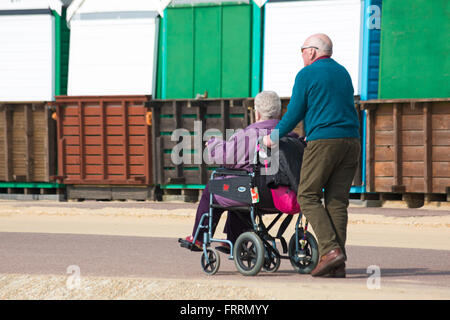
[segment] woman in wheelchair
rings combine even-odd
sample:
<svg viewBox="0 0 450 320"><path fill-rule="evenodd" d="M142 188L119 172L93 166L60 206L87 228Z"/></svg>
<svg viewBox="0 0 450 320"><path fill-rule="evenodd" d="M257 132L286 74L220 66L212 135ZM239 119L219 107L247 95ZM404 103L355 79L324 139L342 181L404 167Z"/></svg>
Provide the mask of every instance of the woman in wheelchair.
<svg viewBox="0 0 450 320"><path fill-rule="evenodd" d="M288 258L299 273L309 273L317 262L317 244L312 234L303 229L300 214L297 221L296 231L289 244L289 257L281 256L276 248L275 240L279 239L283 247L283 253L287 252L287 245L282 235L292 218L292 214L301 212L295 196L300 175L301 162L305 142L293 132L279 141L279 168L276 172L261 175L260 171L267 171L267 163L259 169L259 157L266 154L261 150L254 151L259 145L259 139L272 131L279 121L281 113L281 101L277 94L271 91L263 91L256 96L254 101L256 122L237 132L227 141L213 138L207 142L208 154L211 161L221 164L222 168L218 169L213 172L211 181L205 187L198 207L192 234L184 239L178 239L182 246L194 251L203 251L201 262L203 270L208 274L214 274L219 269L220 259L218 253L209 247L211 242L219 242L221 245L215 249L231 255L229 259L235 259L237 269L244 275L256 275L262 267L267 271L277 271L281 258ZM226 240L212 239L217 225L224 211L228 211L224 232L227 236ZM291 214L283 221L276 237L269 236L268 230L276 223L283 213ZM267 229L261 219L263 213L277 213L278 215ZM255 223L258 217L259 223Z"/></svg>

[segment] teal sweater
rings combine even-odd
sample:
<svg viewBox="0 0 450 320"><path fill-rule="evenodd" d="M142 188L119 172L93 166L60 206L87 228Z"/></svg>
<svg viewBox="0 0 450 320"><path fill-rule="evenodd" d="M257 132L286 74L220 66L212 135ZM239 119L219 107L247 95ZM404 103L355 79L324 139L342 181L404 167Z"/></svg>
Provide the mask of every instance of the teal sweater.
<svg viewBox="0 0 450 320"><path fill-rule="evenodd" d="M276 127L279 131L279 139L293 130L300 121L304 119L304 127L307 139L309 141L321 139L331 139L336 138L359 137L359 122L357 113L354 104L354 92L351 79L346 69L331 58L324 58L316 61L312 64L304 68L297 74L291 98L286 112ZM277 140L277 134L274 130L271 135L272 140Z"/></svg>

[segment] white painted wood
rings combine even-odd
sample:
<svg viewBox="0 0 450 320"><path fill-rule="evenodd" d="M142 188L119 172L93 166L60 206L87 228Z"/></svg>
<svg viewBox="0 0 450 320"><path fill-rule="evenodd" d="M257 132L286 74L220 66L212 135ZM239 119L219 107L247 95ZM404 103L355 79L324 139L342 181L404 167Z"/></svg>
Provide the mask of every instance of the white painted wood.
<svg viewBox="0 0 450 320"><path fill-rule="evenodd" d="M74 0L68 8L66 18L69 23L74 15L82 13L107 12L143 11L157 11L162 16L163 11L172 0L101 0Z"/></svg>
<svg viewBox="0 0 450 320"><path fill-rule="evenodd" d="M83 18L83 14L75 14L71 21L71 31L69 65L68 95L119 95L152 94L154 85L154 61L157 49L157 26L158 20L156 11L149 17L149 12L137 13L137 17L133 18L133 12L112 14L111 12L97 13L93 16L89 12ZM123 16L128 14L127 18L118 18L121 14Z"/></svg>
<svg viewBox="0 0 450 320"><path fill-rule="evenodd" d="M17 10L40 9L45 9L50 8L48 9L55 10L60 16L61 14L63 4L66 6L70 4L71 0L0 0L0 10Z"/></svg>
<svg viewBox="0 0 450 320"><path fill-rule="evenodd" d="M291 96L296 74L304 67L300 49L305 39L309 36L316 33L324 33L330 36L333 42L333 58L347 69L352 79L355 93L359 95L359 74L361 49L360 45L361 29L361 0L329 0L325 1L268 2L265 7L264 61L263 66L263 89L276 91L279 95L287 97Z"/></svg>
<svg viewBox="0 0 450 320"><path fill-rule="evenodd" d="M0 15L0 101L49 101L54 100L54 16L47 14L40 15Z"/></svg>

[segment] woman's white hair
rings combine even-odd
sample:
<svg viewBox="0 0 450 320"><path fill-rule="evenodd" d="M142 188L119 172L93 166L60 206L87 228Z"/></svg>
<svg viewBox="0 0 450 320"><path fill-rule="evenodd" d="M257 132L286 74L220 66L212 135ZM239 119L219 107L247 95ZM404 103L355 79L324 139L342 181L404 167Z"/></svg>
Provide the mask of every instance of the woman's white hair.
<svg viewBox="0 0 450 320"><path fill-rule="evenodd" d="M255 110L258 111L261 116L262 120L266 120L279 118L281 111L281 102L280 98L276 92L272 91L263 91L256 95L254 102Z"/></svg>

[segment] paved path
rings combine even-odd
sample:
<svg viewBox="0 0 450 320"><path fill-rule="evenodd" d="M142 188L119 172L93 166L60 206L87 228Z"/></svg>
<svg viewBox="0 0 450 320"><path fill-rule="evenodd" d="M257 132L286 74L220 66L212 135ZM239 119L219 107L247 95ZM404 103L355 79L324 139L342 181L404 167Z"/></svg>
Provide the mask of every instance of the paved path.
<svg viewBox="0 0 450 320"><path fill-rule="evenodd" d="M9 274L38 274L67 275L67 268L71 265L79 265L82 276L145 277L171 279L202 279L209 278L201 270L199 253L180 248L175 238L161 238L118 236L31 233L18 233L2 232L0 236L0 273ZM381 268L381 280L383 284L410 284L439 287L450 289L450 251L377 247L349 246L347 250L349 257L347 264L348 279L333 279L333 281L344 281L348 283L366 283L368 275L367 266L376 265ZM256 277L244 279L248 281L266 281L314 283L331 280L314 278L307 275L300 275L294 272L288 260L283 260L278 273L270 274L262 272ZM243 276L238 273L233 262L228 260L226 255L221 254L222 262L219 272L213 277L217 280L227 279L242 280ZM418 234L417 241L427 241Z"/></svg>
<svg viewBox="0 0 450 320"><path fill-rule="evenodd" d="M181 209L187 209L196 210L199 203L171 202L141 201L91 201L75 202L71 201L67 202L33 201L0 201L0 204L5 204L19 208L24 207L47 208L76 209L99 209L112 208L143 209L162 210L167 211ZM347 211L351 214L363 214L382 215L390 217L414 217L437 216L446 216L450 215L450 206L444 206L438 209L430 209L422 208L418 209L396 208L385 207L381 208L371 208L356 206L350 206Z"/></svg>

